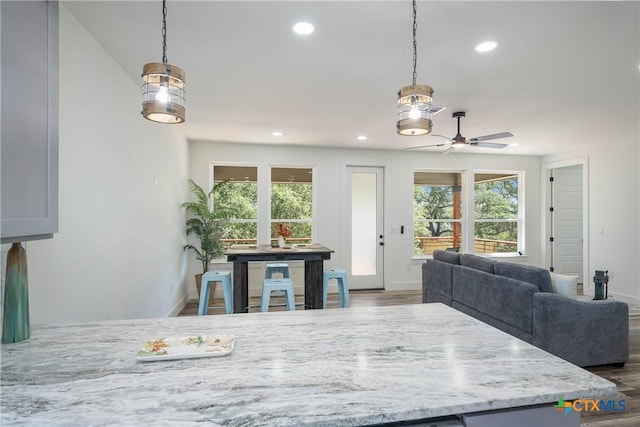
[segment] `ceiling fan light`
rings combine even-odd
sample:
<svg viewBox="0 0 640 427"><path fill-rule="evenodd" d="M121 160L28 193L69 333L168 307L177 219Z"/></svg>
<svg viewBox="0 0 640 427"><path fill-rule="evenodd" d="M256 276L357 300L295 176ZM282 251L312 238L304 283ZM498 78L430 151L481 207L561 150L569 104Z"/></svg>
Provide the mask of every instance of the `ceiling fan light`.
<svg viewBox="0 0 640 427"><path fill-rule="evenodd" d="M452 140L452 146L455 147L464 147L466 145L464 141L458 140Z"/></svg>
<svg viewBox="0 0 640 427"><path fill-rule="evenodd" d="M143 91L142 116L154 122L173 124L185 122L185 74L183 70L176 66L162 63L148 63L144 65L142 75L143 83L142 87Z"/></svg>

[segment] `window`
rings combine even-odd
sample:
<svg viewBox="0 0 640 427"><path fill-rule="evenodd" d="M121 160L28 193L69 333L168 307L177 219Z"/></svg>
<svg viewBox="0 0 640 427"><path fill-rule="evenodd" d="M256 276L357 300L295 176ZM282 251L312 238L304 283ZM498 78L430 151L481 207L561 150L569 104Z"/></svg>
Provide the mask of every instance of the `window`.
<svg viewBox="0 0 640 427"><path fill-rule="evenodd" d="M462 243L461 227L462 215L462 201L461 192L462 172L440 172L414 171L414 255L430 255L437 249L459 250Z"/></svg>
<svg viewBox="0 0 640 427"><path fill-rule="evenodd" d="M256 244L257 240L257 167L231 166L214 166L214 211L221 216L229 219L224 228L222 241L228 246L234 244Z"/></svg>
<svg viewBox="0 0 640 427"><path fill-rule="evenodd" d="M312 168L296 168L272 167L271 172L271 238L272 244L276 243L278 236L277 228L283 225L289 229L291 235L285 240L289 243L295 244L312 243Z"/></svg>
<svg viewBox="0 0 640 427"><path fill-rule="evenodd" d="M519 203L519 174L489 173L476 173L474 179L474 244L473 253L505 253L518 251L518 231L520 226Z"/></svg>

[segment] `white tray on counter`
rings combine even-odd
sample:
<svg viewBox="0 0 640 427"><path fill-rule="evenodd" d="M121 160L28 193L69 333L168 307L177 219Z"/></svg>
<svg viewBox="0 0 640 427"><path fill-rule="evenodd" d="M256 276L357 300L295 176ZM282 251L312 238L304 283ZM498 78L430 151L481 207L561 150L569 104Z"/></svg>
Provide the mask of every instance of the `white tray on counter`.
<svg viewBox="0 0 640 427"><path fill-rule="evenodd" d="M184 359L215 357L221 357L229 354L233 351L235 344L235 335L222 334L220 335L197 335L181 337L176 337L160 338L148 341L145 344L136 354L136 360L144 362L154 361Z"/></svg>

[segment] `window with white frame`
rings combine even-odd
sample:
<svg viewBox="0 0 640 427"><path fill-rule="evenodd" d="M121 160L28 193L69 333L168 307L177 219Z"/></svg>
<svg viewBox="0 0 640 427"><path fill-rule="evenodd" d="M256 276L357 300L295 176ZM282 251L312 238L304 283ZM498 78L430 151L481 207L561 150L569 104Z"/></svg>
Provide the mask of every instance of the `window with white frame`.
<svg viewBox="0 0 640 427"><path fill-rule="evenodd" d="M258 190L257 185L257 166L238 166L214 165L214 211L221 217L227 218L222 235L222 240L227 247L233 244L257 244L257 226L258 220L257 197Z"/></svg>
<svg viewBox="0 0 640 427"><path fill-rule="evenodd" d="M287 243L296 244L307 244L312 242L313 198L313 174L311 168L299 167L271 167L271 243L276 244L279 235L283 235Z"/></svg>
<svg viewBox="0 0 640 427"><path fill-rule="evenodd" d="M521 237L520 190L520 173L486 173L475 173L474 178L474 235L473 252L481 254L488 253L515 253L519 251Z"/></svg>
<svg viewBox="0 0 640 427"><path fill-rule="evenodd" d="M414 255L418 256L425 255L431 255L436 249L459 251L462 244L462 172L452 172L414 171L414 202L413 206L414 222Z"/></svg>

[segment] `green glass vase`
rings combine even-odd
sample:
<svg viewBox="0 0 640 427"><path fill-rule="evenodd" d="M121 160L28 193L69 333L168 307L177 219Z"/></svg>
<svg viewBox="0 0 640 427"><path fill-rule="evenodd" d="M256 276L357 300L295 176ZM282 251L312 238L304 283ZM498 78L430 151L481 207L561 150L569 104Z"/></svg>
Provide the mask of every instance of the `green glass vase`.
<svg viewBox="0 0 640 427"><path fill-rule="evenodd" d="M7 255L5 287L3 322L2 343L14 343L26 340L30 338L29 305L28 296L27 260L26 251L20 243L13 243Z"/></svg>

